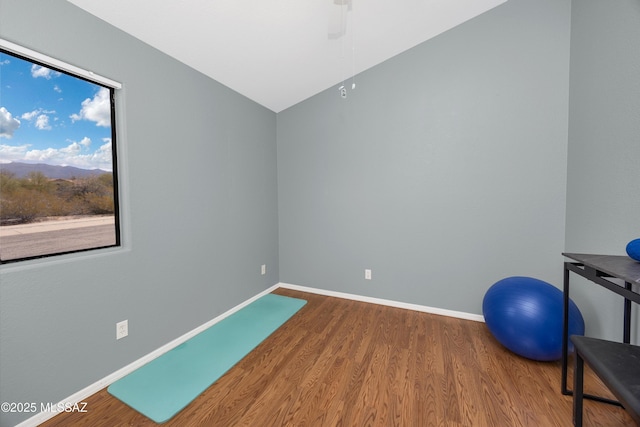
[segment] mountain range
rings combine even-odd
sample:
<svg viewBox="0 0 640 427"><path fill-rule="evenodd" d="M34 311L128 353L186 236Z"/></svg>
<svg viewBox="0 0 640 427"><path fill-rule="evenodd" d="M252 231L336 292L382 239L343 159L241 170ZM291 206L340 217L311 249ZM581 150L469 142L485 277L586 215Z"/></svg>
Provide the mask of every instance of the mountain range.
<svg viewBox="0 0 640 427"><path fill-rule="evenodd" d="M85 169L69 166L63 166L43 164L32 164L17 162L12 162L10 163L0 163L0 172L6 171L12 173L17 178L22 178L26 177L32 172L40 172L47 177L51 179L61 179L84 178L111 172L99 169Z"/></svg>

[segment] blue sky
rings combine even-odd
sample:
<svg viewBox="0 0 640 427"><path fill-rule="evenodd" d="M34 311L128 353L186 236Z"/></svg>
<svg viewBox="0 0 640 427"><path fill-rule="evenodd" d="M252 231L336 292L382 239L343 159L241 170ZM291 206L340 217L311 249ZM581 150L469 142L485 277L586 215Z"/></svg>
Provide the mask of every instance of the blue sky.
<svg viewBox="0 0 640 427"><path fill-rule="evenodd" d="M16 162L39 163L112 171L111 128L109 90L98 85L40 66L0 51L0 163Z"/></svg>

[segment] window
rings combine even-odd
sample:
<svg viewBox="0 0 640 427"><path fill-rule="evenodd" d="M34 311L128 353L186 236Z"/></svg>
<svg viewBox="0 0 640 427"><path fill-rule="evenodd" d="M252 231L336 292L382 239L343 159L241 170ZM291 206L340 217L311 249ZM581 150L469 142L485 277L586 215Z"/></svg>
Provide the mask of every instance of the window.
<svg viewBox="0 0 640 427"><path fill-rule="evenodd" d="M120 246L120 228L117 177L115 115L114 93L120 84L0 39L0 264L101 248Z"/></svg>

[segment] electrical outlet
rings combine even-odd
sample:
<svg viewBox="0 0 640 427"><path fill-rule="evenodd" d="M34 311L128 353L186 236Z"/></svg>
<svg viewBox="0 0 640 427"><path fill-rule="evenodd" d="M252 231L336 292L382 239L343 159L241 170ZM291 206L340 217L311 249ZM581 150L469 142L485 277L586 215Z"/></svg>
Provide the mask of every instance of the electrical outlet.
<svg viewBox="0 0 640 427"><path fill-rule="evenodd" d="M265 275L266 273L266 265L264 264L262 265L261 266L261 275Z"/></svg>
<svg viewBox="0 0 640 427"><path fill-rule="evenodd" d="M370 269L365 269L365 279L368 280L372 280L372 270Z"/></svg>
<svg viewBox="0 0 640 427"><path fill-rule="evenodd" d="M123 320L125 321L118 322L116 325L116 339L118 340L127 336L128 336L128 320Z"/></svg>

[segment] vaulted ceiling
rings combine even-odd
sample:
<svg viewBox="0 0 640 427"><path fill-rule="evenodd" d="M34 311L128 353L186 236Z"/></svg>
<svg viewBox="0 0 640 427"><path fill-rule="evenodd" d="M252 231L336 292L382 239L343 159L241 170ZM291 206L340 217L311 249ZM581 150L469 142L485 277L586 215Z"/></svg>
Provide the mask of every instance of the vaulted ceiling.
<svg viewBox="0 0 640 427"><path fill-rule="evenodd" d="M507 1L505 0L160 0L67 0L79 7L266 107L278 112L335 85L351 77Z"/></svg>

